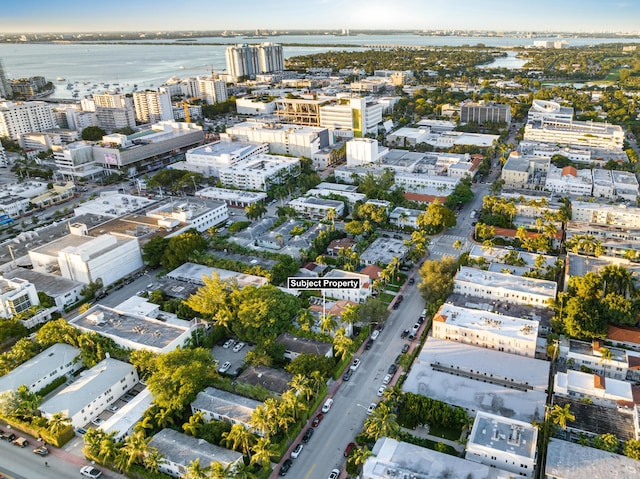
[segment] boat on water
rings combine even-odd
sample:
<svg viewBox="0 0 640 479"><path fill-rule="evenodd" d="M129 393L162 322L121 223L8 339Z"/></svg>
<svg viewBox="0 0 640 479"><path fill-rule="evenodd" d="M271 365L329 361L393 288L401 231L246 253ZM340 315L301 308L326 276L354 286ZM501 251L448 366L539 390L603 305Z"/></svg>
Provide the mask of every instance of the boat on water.
<svg viewBox="0 0 640 479"><path fill-rule="evenodd" d="M57 77L56 80L58 82L63 82L67 80L63 77Z"/></svg>

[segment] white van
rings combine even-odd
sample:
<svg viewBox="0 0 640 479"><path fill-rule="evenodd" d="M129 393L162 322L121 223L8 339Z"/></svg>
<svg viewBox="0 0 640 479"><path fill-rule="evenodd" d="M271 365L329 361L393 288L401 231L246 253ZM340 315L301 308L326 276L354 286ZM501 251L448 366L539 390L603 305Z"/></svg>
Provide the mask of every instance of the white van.
<svg viewBox="0 0 640 479"><path fill-rule="evenodd" d="M331 408L333 403L333 399L332 398L328 398L323 405L322 409L322 413L328 413Z"/></svg>

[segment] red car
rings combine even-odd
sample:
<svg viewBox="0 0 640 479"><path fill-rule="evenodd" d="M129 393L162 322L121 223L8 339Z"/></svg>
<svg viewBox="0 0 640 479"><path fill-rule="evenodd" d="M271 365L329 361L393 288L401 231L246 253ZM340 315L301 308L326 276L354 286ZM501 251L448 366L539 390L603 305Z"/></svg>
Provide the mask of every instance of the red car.
<svg viewBox="0 0 640 479"><path fill-rule="evenodd" d="M350 442L346 447L344 451L344 457L348 457L350 453L352 450L356 445L354 442Z"/></svg>
<svg viewBox="0 0 640 479"><path fill-rule="evenodd" d="M323 419L324 415L323 413L319 413L319 414L315 416L312 423L312 427L317 427Z"/></svg>

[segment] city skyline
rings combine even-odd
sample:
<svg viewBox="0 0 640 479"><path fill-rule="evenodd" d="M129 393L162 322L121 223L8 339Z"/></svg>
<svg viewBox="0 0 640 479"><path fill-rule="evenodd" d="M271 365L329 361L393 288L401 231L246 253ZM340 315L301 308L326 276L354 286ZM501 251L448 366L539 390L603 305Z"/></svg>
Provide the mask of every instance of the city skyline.
<svg viewBox="0 0 640 479"><path fill-rule="evenodd" d="M246 0L240 9L233 3L221 4L196 0L189 3L187 8L176 8L176 4L167 0L112 1L106 6L78 0L62 0L55 2L40 0L25 0L4 6L0 26L0 33L144 31L213 30L238 30L259 29L272 30L355 29L360 30L393 29L533 31L596 32L638 32L640 28L640 0L627 0L610 3L591 0L568 0L561 3L545 0L518 5L502 0L486 0L480 3L469 0L431 0L427 3L420 0L398 0L392 4L381 0L311 0L305 3L288 0L274 0L267 3L254 0Z"/></svg>

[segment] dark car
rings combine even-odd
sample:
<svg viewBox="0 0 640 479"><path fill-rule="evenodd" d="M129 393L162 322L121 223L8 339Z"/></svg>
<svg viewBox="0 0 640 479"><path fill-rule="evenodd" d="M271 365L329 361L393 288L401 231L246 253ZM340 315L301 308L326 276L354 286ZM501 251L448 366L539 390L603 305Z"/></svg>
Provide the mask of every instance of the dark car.
<svg viewBox="0 0 640 479"><path fill-rule="evenodd" d="M343 380L348 382L352 374L352 372L351 370L347 370L343 376Z"/></svg>
<svg viewBox="0 0 640 479"><path fill-rule="evenodd" d="M397 365L395 364L393 364L389 367L388 372L390 374L394 374L397 370Z"/></svg>
<svg viewBox="0 0 640 479"><path fill-rule="evenodd" d="M291 459L287 458L283 463L280 469L279 474L281 476L285 476L291 467L293 463Z"/></svg>
<svg viewBox="0 0 640 479"><path fill-rule="evenodd" d="M399 354L395 359L394 363L398 364L396 363L398 363L402 356L402 354Z"/></svg>
<svg viewBox="0 0 640 479"><path fill-rule="evenodd" d="M417 323L419 324L423 324L424 320L424 319L422 316L418 318Z"/></svg>
<svg viewBox="0 0 640 479"><path fill-rule="evenodd" d="M314 429L312 428L308 428L305 432L302 439L302 442L306 444L310 440L314 433Z"/></svg>
<svg viewBox="0 0 640 479"><path fill-rule="evenodd" d="M370 350L374 343L374 340L370 339L369 339L366 344L365 347L366 350Z"/></svg>
<svg viewBox="0 0 640 479"><path fill-rule="evenodd" d="M401 339L403 339L407 338L410 333L410 330L406 329L401 333Z"/></svg>
<svg viewBox="0 0 640 479"><path fill-rule="evenodd" d="M415 277L414 279L413 277L409 279L409 284L412 285L415 283Z"/></svg>
<svg viewBox="0 0 640 479"><path fill-rule="evenodd" d="M409 344L407 344L405 343L402 349L402 353L404 354L405 353L409 350Z"/></svg>

